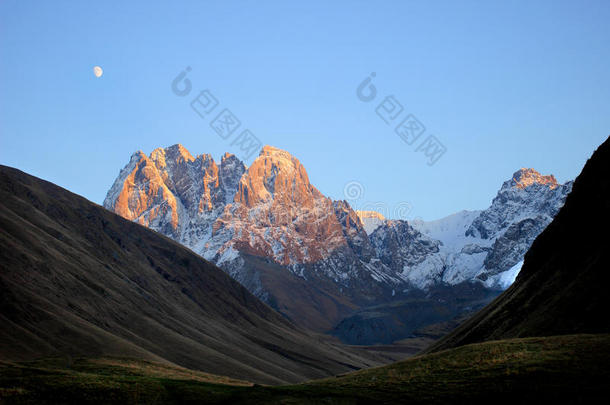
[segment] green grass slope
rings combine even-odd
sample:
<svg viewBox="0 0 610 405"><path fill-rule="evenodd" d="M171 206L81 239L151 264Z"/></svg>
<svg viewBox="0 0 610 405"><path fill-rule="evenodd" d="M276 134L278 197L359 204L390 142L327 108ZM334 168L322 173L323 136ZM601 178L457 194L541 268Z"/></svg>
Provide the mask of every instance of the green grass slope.
<svg viewBox="0 0 610 405"><path fill-rule="evenodd" d="M261 404L274 403L297 404L323 403L330 404L409 403L519 404L528 403L588 403L608 396L610 379L610 335L569 335L543 338L514 339L469 345L437 353L419 356L387 366L365 370L345 375L298 385L276 387L250 386L241 381L221 380L217 377L161 365L116 359L76 360L69 364L64 360L52 360L32 363L0 364L0 400L7 404L48 403L86 403L168 404L189 403L234 404L244 403Z"/></svg>

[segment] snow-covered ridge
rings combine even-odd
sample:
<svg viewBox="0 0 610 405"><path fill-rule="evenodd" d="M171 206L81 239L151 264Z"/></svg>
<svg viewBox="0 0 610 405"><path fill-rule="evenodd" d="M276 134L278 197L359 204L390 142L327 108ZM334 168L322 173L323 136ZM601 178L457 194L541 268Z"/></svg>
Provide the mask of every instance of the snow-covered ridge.
<svg viewBox="0 0 610 405"><path fill-rule="evenodd" d="M463 211L439 220L427 222L415 221L411 225L423 233L443 243L439 253L444 263L443 282L453 284L468 280L480 280L488 286L504 289L508 287L507 280L514 280L517 274L525 254L537 236L552 220L564 203L567 196L571 190L572 182L560 185L552 175L544 176L532 169L522 169L513 174L512 178L504 183L488 209L481 211Z"/></svg>
<svg viewBox="0 0 610 405"><path fill-rule="evenodd" d="M375 211L359 210L355 210L356 213L360 219L362 223L367 234L371 234L375 229L385 221L385 217L381 214Z"/></svg>
<svg viewBox="0 0 610 405"><path fill-rule="evenodd" d="M466 232L476 217L478 217L482 211L468 211L464 210L438 220L430 221L415 220L411 221L411 225L416 229L430 237L441 241L444 246L451 247L456 247L463 246L468 243Z"/></svg>
<svg viewBox="0 0 610 405"><path fill-rule="evenodd" d="M513 174L513 178L512 180L517 188L524 189L535 184L544 185L548 186L551 189L557 188L559 185L557 181L553 175L548 175L544 176L535 170L531 168L523 168Z"/></svg>
<svg viewBox="0 0 610 405"><path fill-rule="evenodd" d="M224 268L236 279L244 281L240 272L241 254L246 253L269 258L300 277L306 278L312 272L337 284L343 289L369 286L374 282L391 291L412 287L423 288L439 283L456 284L465 281L481 282L490 287L505 288L516 273L525 253L535 238L552 219L563 204L572 184L559 185L553 176L543 176L532 169L521 169L505 182L489 208L483 211L463 211L435 221L392 221L373 211L354 211L346 201L331 201L310 184L306 171L297 158L275 147L265 146L249 168L232 154L225 154L218 165L208 153L194 156L181 145L155 149L149 156L137 151L120 173L107 195L103 206L125 217L163 233ZM260 297L265 297L264 287L253 282Z"/></svg>

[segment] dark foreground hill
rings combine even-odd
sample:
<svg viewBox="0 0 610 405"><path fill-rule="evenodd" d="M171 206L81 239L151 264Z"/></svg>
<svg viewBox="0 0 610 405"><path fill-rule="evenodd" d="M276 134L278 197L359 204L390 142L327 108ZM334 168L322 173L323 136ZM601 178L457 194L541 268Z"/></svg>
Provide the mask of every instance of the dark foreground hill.
<svg viewBox="0 0 610 405"><path fill-rule="evenodd" d="M526 255L524 264L514 284L494 301L457 329L432 347L431 352L471 343L516 337L545 336L578 333L610 333L610 318L607 313L610 306L610 295L608 291L610 282L610 137L595 152L576 179L563 207L548 227L539 235Z"/></svg>
<svg viewBox="0 0 610 405"><path fill-rule="evenodd" d="M219 269L172 240L125 219L59 187L11 168L0 166L0 361L24 361L48 356L63 358L69 363L71 358L109 356L128 357L176 365L251 381L271 384L301 381L353 370L378 363L296 327L263 303Z"/></svg>
<svg viewBox="0 0 610 405"><path fill-rule="evenodd" d="M15 364L0 364L0 401L9 404L47 403L110 404L377 404L579 404L597 403L608 396L610 376L610 335L568 335L555 337L514 339L469 345L437 353L417 357L389 365L298 385L275 387L254 386L244 387L241 382L227 381L222 385L208 376L162 365L116 359L76 359L69 368L53 360Z"/></svg>
<svg viewBox="0 0 610 405"><path fill-rule="evenodd" d="M455 403L479 404L597 403L610 395L610 336L605 311L609 302L605 290L608 284L607 236L594 233L597 228L608 230L609 197L608 183L610 144L607 140L588 162L559 216L536 241L527 256L525 267L514 286L434 348L436 352L425 354L387 366L373 368L297 385L277 387L249 386L239 381L229 380L164 365L110 358L108 352L96 359L76 359L67 364L61 359L48 359L35 362L0 362L0 400L8 403L223 403L358 404L381 403L438 404Z"/></svg>

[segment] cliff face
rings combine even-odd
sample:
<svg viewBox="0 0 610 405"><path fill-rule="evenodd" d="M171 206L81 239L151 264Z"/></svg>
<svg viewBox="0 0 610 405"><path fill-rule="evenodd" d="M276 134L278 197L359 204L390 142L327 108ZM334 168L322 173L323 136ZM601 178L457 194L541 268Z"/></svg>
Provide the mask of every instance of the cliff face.
<svg viewBox="0 0 610 405"><path fill-rule="evenodd" d="M440 276L445 283L454 284L470 280L477 280L492 288L505 289L511 284L521 268L524 255L540 232L550 223L564 203L573 183L559 184L552 175L544 176L533 169L520 169L508 180L504 182L488 209L481 211L462 211L442 219L428 222L414 221L412 226L431 238L441 240L440 255L444 268Z"/></svg>
<svg viewBox="0 0 610 405"><path fill-rule="evenodd" d="M208 258L223 261L232 259L237 251L271 258L276 262L284 265L316 262L329 257L334 250L346 247L348 243L341 224L335 214L332 200L322 195L309 181L306 170L298 160L286 152L266 145L249 168L232 155L226 154L218 166L210 155L193 156L180 144L164 149L157 149L148 157L141 152L134 154L113 185L103 205L122 216L168 235L190 247ZM350 207L351 227L363 227Z"/></svg>
<svg viewBox="0 0 610 405"><path fill-rule="evenodd" d="M521 169L514 174L511 180L505 182L487 210L483 211L473 222L466 232L466 235L489 240L497 237L511 225L525 219L539 217L547 221L546 226L558 212L571 188L571 182L559 186L553 175L544 176L532 169Z"/></svg>
<svg viewBox="0 0 610 405"><path fill-rule="evenodd" d="M376 228L384 222L386 218L381 214L375 211L369 211L357 210L356 213L360 219L367 233L368 234L372 233Z"/></svg>
<svg viewBox="0 0 610 405"><path fill-rule="evenodd" d="M426 289L439 285L478 282L491 289L506 288L517 273L526 250L562 205L571 185L559 185L552 176L544 176L532 169L522 169L503 185L489 209L479 212L465 212L434 222L387 220L375 212L355 212L346 201L332 201L311 184L304 166L291 153L266 145L249 168L232 155L225 154L218 165L210 155L193 156L180 144L163 149L156 149L148 157L141 152L134 154L109 191L103 206L125 217L163 233L217 264L256 295L295 321L317 330L328 330L355 308L407 296L412 289ZM302 289L302 300L294 300L295 294L287 295L282 290L295 288ZM279 276L278 267L286 273Z"/></svg>
<svg viewBox="0 0 610 405"><path fill-rule="evenodd" d="M548 175L544 176L535 170L531 168L522 168L513 175L512 181L517 188L524 189L531 186L535 184L547 186L550 190L557 188L559 185L557 181L553 175Z"/></svg>
<svg viewBox="0 0 610 405"><path fill-rule="evenodd" d="M181 145L175 145L165 149L157 148L148 156L141 152L136 152L119 175L109 192L104 202L105 207L124 217L161 232L179 241L200 239L210 232L210 226L213 221L223 210L227 202L232 200L245 167L234 155L225 154L219 167L210 155L204 154L194 157Z"/></svg>
<svg viewBox="0 0 610 405"><path fill-rule="evenodd" d="M250 254L272 258L276 262L283 265L317 262L330 256L333 251L347 246L347 241L337 217L334 213L333 202L322 194L312 185L302 164L288 153L273 147L265 146L259 156L241 177L233 203L228 205L223 214L214 224L214 233L227 232L233 236L226 242L238 250ZM358 223L353 226L362 226Z"/></svg>

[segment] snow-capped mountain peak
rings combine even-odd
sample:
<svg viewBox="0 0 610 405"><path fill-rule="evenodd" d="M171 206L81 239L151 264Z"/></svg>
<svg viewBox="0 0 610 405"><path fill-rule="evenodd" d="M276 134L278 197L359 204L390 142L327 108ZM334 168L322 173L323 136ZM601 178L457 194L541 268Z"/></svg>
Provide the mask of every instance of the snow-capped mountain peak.
<svg viewBox="0 0 610 405"><path fill-rule="evenodd" d="M321 193L310 184L306 170L298 160L287 152L271 146L264 146L261 152L240 180L238 192L235 201L250 207L272 200L287 205L297 202L311 208L314 199L320 197Z"/></svg>
<svg viewBox="0 0 610 405"><path fill-rule="evenodd" d="M503 184L489 208L483 211L463 211L436 221L391 221L374 211L354 211L346 201L333 201L318 191L310 182L306 170L297 158L288 152L272 146L265 146L248 168L233 154L224 154L218 165L208 153L194 156L181 145L155 149L149 156L137 151L119 174L104 202L105 207L123 216L169 236L222 267L263 299L269 295L263 282L243 269L243 255L262 257L284 267L296 276L325 285L334 284L344 295L369 297L374 289L379 295L414 287L424 289L435 284L455 284L467 281L479 281L490 287L506 288L507 280L512 280L526 250L558 211L571 187L571 182L560 186L552 175L544 176L532 169L521 169Z"/></svg>
<svg viewBox="0 0 610 405"><path fill-rule="evenodd" d="M540 215L546 218L544 222L548 224L562 206L566 196L571 189L571 181L563 185L559 185L553 175L544 176L533 169L521 169L514 174L512 178L504 183L489 208L483 211L473 222L466 232L467 236L479 237L483 239L494 239L499 236L499 232L514 223Z"/></svg>
<svg viewBox="0 0 610 405"><path fill-rule="evenodd" d="M356 210L356 213L360 219L362 223L367 234L371 234L375 229L383 223L387 219L383 215L376 211Z"/></svg>
<svg viewBox="0 0 610 405"><path fill-rule="evenodd" d="M512 181L515 187L522 189L529 187L535 184L545 185L552 189L557 188L559 185L556 179L553 175L542 175L537 171L531 168L522 168L513 174Z"/></svg>

